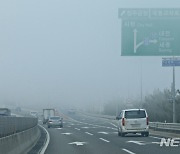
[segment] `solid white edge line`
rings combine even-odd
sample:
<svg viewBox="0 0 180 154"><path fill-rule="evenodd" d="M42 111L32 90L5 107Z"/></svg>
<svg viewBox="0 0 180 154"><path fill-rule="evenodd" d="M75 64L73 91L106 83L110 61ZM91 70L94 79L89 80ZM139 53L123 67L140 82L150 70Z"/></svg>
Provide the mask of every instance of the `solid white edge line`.
<svg viewBox="0 0 180 154"><path fill-rule="evenodd" d="M99 138L99 139L108 143L111 142L107 140L102 138Z"/></svg>
<svg viewBox="0 0 180 154"><path fill-rule="evenodd" d="M84 132L89 135L94 135L88 132Z"/></svg>
<svg viewBox="0 0 180 154"><path fill-rule="evenodd" d="M39 154L44 154L47 148L50 141L50 137L49 133L43 126L39 125L39 126L45 130L46 134L46 144L45 142L44 147L40 150Z"/></svg>
<svg viewBox="0 0 180 154"><path fill-rule="evenodd" d="M124 151L130 154L135 154L135 153L130 151L126 149L121 149Z"/></svg>

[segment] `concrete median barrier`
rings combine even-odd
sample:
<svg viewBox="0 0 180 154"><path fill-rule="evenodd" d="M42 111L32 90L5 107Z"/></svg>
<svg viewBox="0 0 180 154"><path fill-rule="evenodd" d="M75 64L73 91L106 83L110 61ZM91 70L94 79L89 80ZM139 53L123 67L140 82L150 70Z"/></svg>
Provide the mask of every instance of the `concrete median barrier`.
<svg viewBox="0 0 180 154"><path fill-rule="evenodd" d="M21 132L15 134L0 138L0 153L5 154L26 154L36 143L40 136L40 131L37 125L34 127Z"/></svg>

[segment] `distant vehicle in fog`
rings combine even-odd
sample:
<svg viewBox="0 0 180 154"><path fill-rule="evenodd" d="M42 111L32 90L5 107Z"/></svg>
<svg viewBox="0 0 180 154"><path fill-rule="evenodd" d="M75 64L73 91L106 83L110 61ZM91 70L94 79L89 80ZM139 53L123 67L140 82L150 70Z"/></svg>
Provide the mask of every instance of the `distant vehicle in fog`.
<svg viewBox="0 0 180 154"><path fill-rule="evenodd" d="M31 110L30 115L37 118L38 116L38 112L34 111L32 111Z"/></svg>
<svg viewBox="0 0 180 154"><path fill-rule="evenodd" d="M17 112L21 112L21 107L16 107L15 110Z"/></svg>
<svg viewBox="0 0 180 154"><path fill-rule="evenodd" d="M43 124L46 124L49 118L55 116L55 109L43 109Z"/></svg>
<svg viewBox="0 0 180 154"><path fill-rule="evenodd" d="M7 108L0 108L0 116L11 116L11 110Z"/></svg>
<svg viewBox="0 0 180 154"><path fill-rule="evenodd" d="M71 109L67 111L69 112L67 113L71 114L75 114L76 113L75 109Z"/></svg>
<svg viewBox="0 0 180 154"><path fill-rule="evenodd" d="M47 124L48 128L53 127L58 127L62 128L63 126L63 118L60 118L60 116L52 116L54 117L49 117Z"/></svg>

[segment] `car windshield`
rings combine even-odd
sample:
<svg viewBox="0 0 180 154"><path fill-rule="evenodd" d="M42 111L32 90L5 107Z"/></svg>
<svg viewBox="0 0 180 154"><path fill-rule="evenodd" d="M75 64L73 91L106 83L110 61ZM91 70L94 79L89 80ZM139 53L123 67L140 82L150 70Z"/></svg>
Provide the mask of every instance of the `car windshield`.
<svg viewBox="0 0 180 154"><path fill-rule="evenodd" d="M146 116L145 111L143 110L134 110L132 111L125 111L125 118L128 119L142 118L145 118Z"/></svg>

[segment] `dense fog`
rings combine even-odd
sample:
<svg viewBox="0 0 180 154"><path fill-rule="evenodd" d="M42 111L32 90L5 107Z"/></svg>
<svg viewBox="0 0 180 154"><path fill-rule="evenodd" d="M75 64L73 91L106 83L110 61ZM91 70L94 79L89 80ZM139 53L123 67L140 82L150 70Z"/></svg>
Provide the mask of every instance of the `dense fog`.
<svg viewBox="0 0 180 154"><path fill-rule="evenodd" d="M45 107L70 108L86 109L89 108L97 108L101 109L107 102L114 100L126 100L130 101L135 99L140 100L142 95L143 99L147 95L152 93L156 89L162 90L171 88L172 78L172 67L162 67L162 56L138 57L127 57L121 56L121 21L118 17L118 8L157 8L180 7L180 2L177 0L153 0L149 1L145 0L86 0L88 1L80 0L51 0L32 0L28 1L20 0L6 0L0 2L0 106L9 105L21 106L25 108L40 109ZM180 68L176 67L176 88L180 89Z"/></svg>

